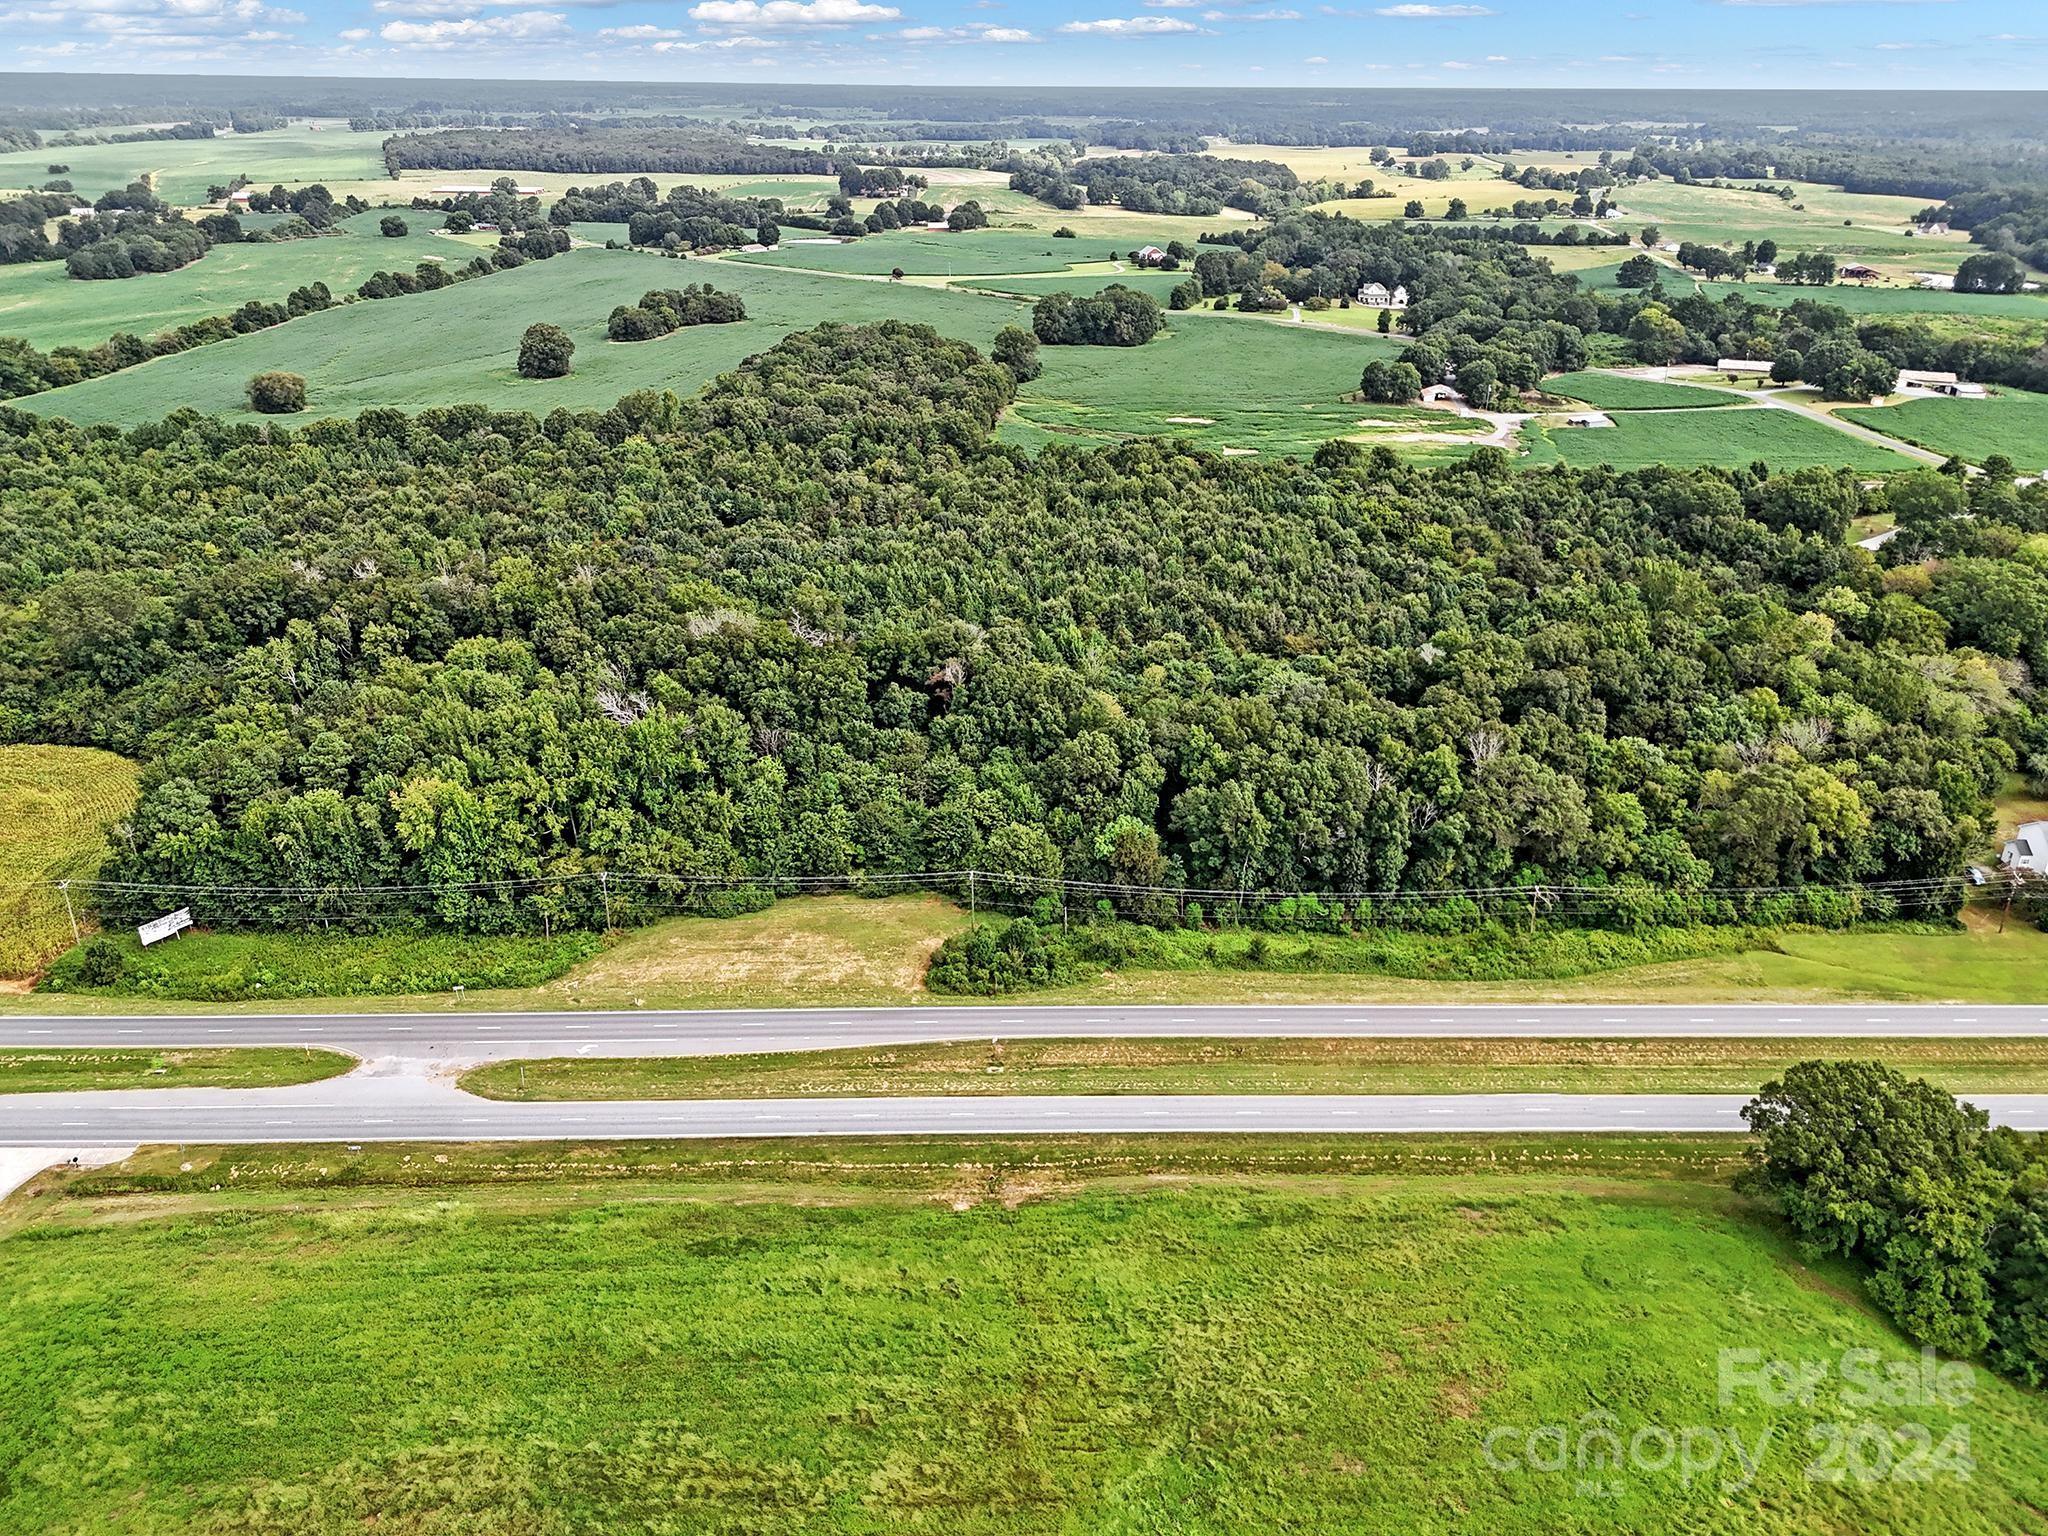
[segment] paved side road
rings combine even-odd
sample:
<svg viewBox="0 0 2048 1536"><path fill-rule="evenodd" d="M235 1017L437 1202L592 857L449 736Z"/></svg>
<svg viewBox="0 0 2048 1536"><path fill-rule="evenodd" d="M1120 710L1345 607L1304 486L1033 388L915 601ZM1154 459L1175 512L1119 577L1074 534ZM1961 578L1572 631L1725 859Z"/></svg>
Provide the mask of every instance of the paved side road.
<svg viewBox="0 0 2048 1536"><path fill-rule="evenodd" d="M913 1135L1007 1135L1163 1132L1446 1132L1741 1131L1742 1095L1172 1095L947 1097L506 1103L471 1098L442 1079L383 1065L318 1084L276 1089L168 1089L0 1096L0 1146L75 1146L88 1143L243 1143L387 1140L494 1140ZM1975 1098L1999 1122L2029 1129L2048 1129L2048 1094Z"/></svg>
<svg viewBox="0 0 2048 1536"><path fill-rule="evenodd" d="M194 1014L105 1017L0 1015L0 1047L324 1045L356 1054L449 1066L541 1056L646 1056L760 1052L995 1038L1256 1037L2015 1037L2048 1036L2048 1003L2032 1005L1915 1004L1405 1005L1056 1006L1016 1004L905 1008L642 1011Z"/></svg>

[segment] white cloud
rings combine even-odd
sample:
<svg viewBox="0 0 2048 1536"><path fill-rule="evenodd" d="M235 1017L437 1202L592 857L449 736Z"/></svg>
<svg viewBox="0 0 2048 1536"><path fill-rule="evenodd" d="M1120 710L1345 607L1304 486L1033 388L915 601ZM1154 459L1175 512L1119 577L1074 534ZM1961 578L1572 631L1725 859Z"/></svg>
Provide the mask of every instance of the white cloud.
<svg viewBox="0 0 2048 1536"><path fill-rule="evenodd" d="M903 13L894 6L867 3L863 0L705 0L688 11L691 18L711 26L766 30L783 30L844 27L860 23L898 20Z"/></svg>
<svg viewBox="0 0 2048 1536"><path fill-rule="evenodd" d="M652 44L652 50L657 53L719 51L747 48L771 49L781 47L781 41L742 34L722 38L694 41L661 40ZM759 63L768 61L756 59L748 62Z"/></svg>
<svg viewBox="0 0 2048 1536"><path fill-rule="evenodd" d="M597 36L604 39L622 41L652 41L662 39L675 39L684 36L683 32L650 24L634 24L625 26L599 29Z"/></svg>
<svg viewBox="0 0 2048 1536"><path fill-rule="evenodd" d="M1498 13L1485 6L1474 4L1444 4L1404 3L1378 8L1375 14L1385 17L1412 19L1450 19L1490 16Z"/></svg>
<svg viewBox="0 0 2048 1536"><path fill-rule="evenodd" d="M1289 9L1275 8L1257 12L1229 11L1214 9L1204 12L1203 19L1210 21L1271 22L1302 20L1302 13Z"/></svg>
<svg viewBox="0 0 2048 1536"><path fill-rule="evenodd" d="M422 21L395 21L385 24L378 33L384 41L404 46L436 50L476 45L495 45L558 42L569 33L564 15L545 11L525 11L496 16Z"/></svg>
<svg viewBox="0 0 2048 1536"><path fill-rule="evenodd" d="M356 27L342 30L338 35L341 40L351 42L367 41L373 34L366 28Z"/></svg>
<svg viewBox="0 0 2048 1536"><path fill-rule="evenodd" d="M1330 62L1327 57L1317 55L1304 58L1303 63L1310 66L1321 66L1326 65Z"/></svg>
<svg viewBox="0 0 2048 1536"><path fill-rule="evenodd" d="M1202 0L1143 0L1143 4L1148 8L1157 9L1175 9L1192 8L1199 4Z"/></svg>
<svg viewBox="0 0 2048 1536"><path fill-rule="evenodd" d="M1717 3L1727 6L1762 8L1782 8L1859 3L1894 4L1950 4L1953 0L1717 0Z"/></svg>
<svg viewBox="0 0 2048 1536"><path fill-rule="evenodd" d="M1202 29L1180 18L1157 16L1142 16L1126 18L1105 18L1087 21L1072 21L1062 24L1057 30L1063 34L1136 37L1199 33Z"/></svg>
<svg viewBox="0 0 2048 1536"><path fill-rule="evenodd" d="M999 26L989 23L970 23L962 26L947 27L926 25L904 29L896 35L907 41L1000 45L1034 43L1041 39L1025 28Z"/></svg>

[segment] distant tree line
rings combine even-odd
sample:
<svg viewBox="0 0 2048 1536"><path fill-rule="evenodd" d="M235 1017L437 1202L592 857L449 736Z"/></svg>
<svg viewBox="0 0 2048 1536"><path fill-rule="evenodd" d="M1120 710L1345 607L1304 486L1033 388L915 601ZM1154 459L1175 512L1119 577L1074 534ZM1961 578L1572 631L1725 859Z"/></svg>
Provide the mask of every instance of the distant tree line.
<svg viewBox="0 0 2048 1536"><path fill-rule="evenodd" d="M521 168L543 173L621 174L837 174L834 159L817 151L756 144L705 133L701 127L664 127L657 122L593 123L579 121L540 123L517 134L516 159ZM465 170L503 166L509 147L503 131L457 129L442 132L394 134L382 146L387 170L394 177L409 169Z"/></svg>
<svg viewBox="0 0 2048 1536"><path fill-rule="evenodd" d="M1059 152L1017 157L1013 162L1009 185L1057 208L1078 208L1087 204L1116 204L1128 212L1213 216L1227 206L1265 215L1299 202L1300 179L1290 168L1271 161L1221 159L1205 155L1149 155L1074 161Z"/></svg>

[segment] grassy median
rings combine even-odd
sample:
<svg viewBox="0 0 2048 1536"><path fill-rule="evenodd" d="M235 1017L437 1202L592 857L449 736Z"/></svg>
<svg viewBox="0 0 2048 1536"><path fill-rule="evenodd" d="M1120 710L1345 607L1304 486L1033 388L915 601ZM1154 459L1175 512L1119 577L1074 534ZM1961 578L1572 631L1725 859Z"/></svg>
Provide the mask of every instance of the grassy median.
<svg viewBox="0 0 2048 1536"><path fill-rule="evenodd" d="M345 1074L357 1064L353 1057L334 1051L306 1048L144 1049L15 1049L0 1050L0 1093L175 1087L249 1088L294 1086Z"/></svg>
<svg viewBox="0 0 2048 1536"><path fill-rule="evenodd" d="M1028 1039L904 1045L748 1055L605 1059L581 1057L499 1062L465 1073L460 1086L485 1098L517 1101L845 1096L1079 1094L1748 1093L1796 1061L1847 1054L1876 1059L1959 1092L2048 1092L2048 1039L1863 1040L1781 1039L1190 1038L1186 1039Z"/></svg>

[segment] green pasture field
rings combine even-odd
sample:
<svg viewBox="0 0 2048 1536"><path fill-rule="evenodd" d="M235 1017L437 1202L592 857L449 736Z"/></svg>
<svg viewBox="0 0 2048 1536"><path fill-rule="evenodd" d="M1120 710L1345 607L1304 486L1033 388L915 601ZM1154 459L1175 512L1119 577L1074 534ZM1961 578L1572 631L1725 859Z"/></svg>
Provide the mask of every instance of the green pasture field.
<svg viewBox="0 0 2048 1536"><path fill-rule="evenodd" d="M885 233L842 244L811 245L791 243L802 236L785 230L783 245L772 251L735 254L724 259L732 262L783 267L839 274L884 275L899 267L908 275L943 277L1062 272L1077 263L1102 261L1129 248L1128 241L1099 238L1054 239L1048 234L978 229L957 234L927 231Z"/></svg>
<svg viewBox="0 0 2048 1536"><path fill-rule="evenodd" d="M351 133L343 122L294 123L284 128L248 135L221 134L213 139L54 147L0 154L0 187L32 188L51 178L45 167L52 162L70 166L65 176L87 200L147 175L157 195L180 207L203 204L209 184L224 184L240 173L265 190L277 182L291 187L319 181L340 193L343 185L384 180L381 133Z"/></svg>
<svg viewBox="0 0 2048 1536"><path fill-rule="evenodd" d="M1632 230L1654 222L1668 241L1715 243L1773 239L1784 254L1825 249L1844 259L1861 260L1893 270L1951 271L1974 249L1963 236L1917 236L1905 232L1912 216L1927 206L1924 200L1851 194L1806 183L1799 188L1803 211L1771 194L1660 181L1620 189L1617 200L1629 211L1621 223Z"/></svg>
<svg viewBox="0 0 2048 1536"><path fill-rule="evenodd" d="M1043 347L1041 378L1025 386L1002 430L1006 438L1037 446L1057 435L1095 443L1154 433L1182 436L1211 451L1305 453L1331 438L1369 435L1361 420L1394 421L1393 431L1470 432L1483 429L1445 412L1347 403L1368 360L1397 354L1400 344L1392 338L1274 325L1251 316L1192 310L1171 316L1168 331L1141 348ZM1452 448L1422 444L1419 451L1452 452Z"/></svg>
<svg viewBox="0 0 2048 1536"><path fill-rule="evenodd" d="M1684 408L1711 408L1742 403L1731 396L1691 386L1600 371L1587 371L1550 376L1541 385L1546 393L1579 400L1603 410L1627 411Z"/></svg>
<svg viewBox="0 0 2048 1536"><path fill-rule="evenodd" d="M1033 300L1054 292L1066 292L1091 295L1112 284L1118 284L1150 295L1164 305L1173 289L1188 279L1189 271L1165 272L1153 270L1098 270L1098 264L1092 264L1089 269L1060 275L976 278L959 281L952 286L972 291L1017 296Z"/></svg>
<svg viewBox="0 0 2048 1536"><path fill-rule="evenodd" d="M1994 454L2004 454L2026 473L2039 473L2048 468L2048 395L2000 387L1990 398L1973 400L1942 397L1916 399L1899 405L1847 407L1838 412L1846 418L1933 451L1979 463Z"/></svg>
<svg viewBox="0 0 2048 1536"><path fill-rule="evenodd" d="M92 346L121 331L147 338L175 326L226 313L253 299L281 303L293 288L320 280L340 298L377 270L411 270L428 259L459 267L494 243L489 236L466 240L436 234L444 216L407 212L408 235L389 239L378 233L379 213L366 214L340 223L332 234L275 243L238 243L215 246L198 261L172 272L140 275L129 279L88 281L70 278L60 261L0 266L0 335L21 336L45 351L59 345Z"/></svg>
<svg viewBox="0 0 2048 1536"><path fill-rule="evenodd" d="M1843 1265L1806 1261L1777 1224L1726 1186L1727 1151L1676 1138L1041 1139L1022 1142L902 1140L632 1146L167 1149L102 1172L45 1177L0 1227L9 1348L0 1352L0 1529L330 1536L371 1530L533 1536L629 1531L944 1533L1482 1530L1512 1536L1579 1530L1779 1536L1827 1530L1970 1536L2033 1528L2048 1476L2048 1405L1978 1370L1966 1403L1863 1407L1834 1376L1806 1401L1779 1406L1719 1387L1722 1350L1834 1362L1852 1347L1899 1371L1921 1366ZM1543 1472L1539 1425L1576 1436L1598 1409L1624 1444L1645 1428L1722 1425L1756 1448L1754 1483L1652 1457ZM1933 1443L1960 1429L1974 1470L1928 1482L1813 1478L1814 1429L1844 1420L1872 1424L1890 1447L1921 1423Z"/></svg>
<svg viewBox="0 0 2048 1536"><path fill-rule="evenodd" d="M1695 282L1698 291L1717 301L1736 294L1758 304L1788 306L1802 299L1820 302L1856 315L1902 315L1996 319L2048 326L2048 298L2038 294L1967 294L1898 286L1864 286L1854 282L1814 286L1789 285L1757 280L1742 282ZM1685 282L1684 274L1664 273L1666 289Z"/></svg>
<svg viewBox="0 0 2048 1536"><path fill-rule="evenodd" d="M73 944L73 928L62 893L52 888L55 882L95 876L107 852L107 828L130 813L136 801L138 769L125 758L95 749L37 745L0 745L0 978L28 977Z"/></svg>
<svg viewBox="0 0 2048 1536"><path fill-rule="evenodd" d="M1853 437L1789 409L1752 407L1619 412L1607 428L1549 428L1534 422L1523 430L1528 464L1609 465L1620 470L1662 464L1740 466L1761 460L1780 471L1813 466L1843 467L1875 473L1895 472L1917 467L1912 459Z"/></svg>
<svg viewBox="0 0 2048 1536"><path fill-rule="evenodd" d="M429 293L356 303L18 402L22 407L83 422L152 420L183 404L213 414L247 416L243 391L252 373L281 368L308 378L308 420L355 413L372 405L410 410L482 399L505 409L604 408L635 388L671 389L687 394L793 331L833 319L853 324L893 317L923 323L985 348L999 329L1029 313L1021 303L940 288L824 278L726 262L672 261L646 253L579 249L548 260ZM611 343L603 330L610 311L651 289L707 280L744 297L750 318L738 324L691 327L647 343ZM519 338L529 324L545 319L567 329L577 345L572 374L555 380L523 380L514 367Z"/></svg>

